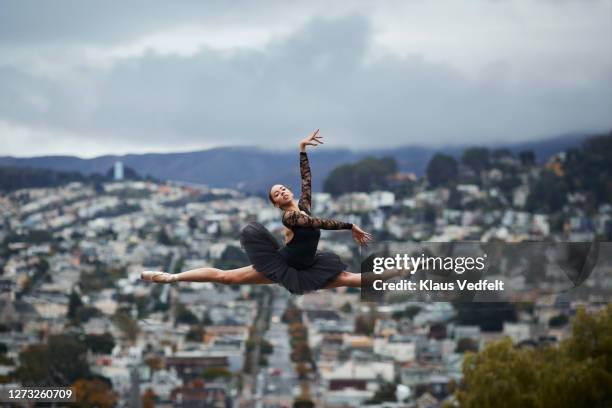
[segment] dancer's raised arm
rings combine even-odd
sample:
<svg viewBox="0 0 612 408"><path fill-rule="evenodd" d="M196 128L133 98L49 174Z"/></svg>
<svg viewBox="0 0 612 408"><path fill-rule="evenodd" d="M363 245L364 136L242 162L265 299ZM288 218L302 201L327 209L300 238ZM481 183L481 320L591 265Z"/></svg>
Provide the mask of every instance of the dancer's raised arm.
<svg viewBox="0 0 612 408"><path fill-rule="evenodd" d="M319 144L323 144L322 139L321 141L322 136L318 135L320 129L318 129L300 142L300 163L301 185L301 193L298 205L309 210L311 209L311 192L312 188L311 171L308 158L306 151L306 146L316 146Z"/></svg>
<svg viewBox="0 0 612 408"><path fill-rule="evenodd" d="M311 209L311 172L308 157L305 151L300 153L300 162L301 184L301 193L300 198L298 202L298 206L302 208Z"/></svg>

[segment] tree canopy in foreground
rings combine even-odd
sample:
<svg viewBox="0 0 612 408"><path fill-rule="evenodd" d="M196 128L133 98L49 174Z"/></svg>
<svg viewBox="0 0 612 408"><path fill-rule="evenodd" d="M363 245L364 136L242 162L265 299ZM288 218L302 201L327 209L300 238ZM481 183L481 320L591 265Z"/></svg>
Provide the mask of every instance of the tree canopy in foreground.
<svg viewBox="0 0 612 408"><path fill-rule="evenodd" d="M509 339L489 343L479 354L468 353L464 361L463 370L463 379L457 391L456 396L461 407L608 407L612 406L612 303L596 314L589 314L582 307L572 320L572 332L570 337L556 345L533 348L529 347L516 348Z"/></svg>

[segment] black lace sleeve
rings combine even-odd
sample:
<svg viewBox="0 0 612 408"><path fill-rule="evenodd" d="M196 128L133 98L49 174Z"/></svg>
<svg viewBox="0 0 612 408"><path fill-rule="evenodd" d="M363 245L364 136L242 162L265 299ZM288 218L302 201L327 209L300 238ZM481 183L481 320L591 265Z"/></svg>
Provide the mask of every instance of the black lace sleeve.
<svg viewBox="0 0 612 408"><path fill-rule="evenodd" d="M300 163L301 185L301 195L299 200L298 205L309 210L311 209L311 172L308 157L306 152L300 152Z"/></svg>
<svg viewBox="0 0 612 408"><path fill-rule="evenodd" d="M318 228L328 230L335 230L352 229L353 224L337 220L317 218L297 211L287 211L283 214L283 218L282 220L284 225L290 228L296 226Z"/></svg>

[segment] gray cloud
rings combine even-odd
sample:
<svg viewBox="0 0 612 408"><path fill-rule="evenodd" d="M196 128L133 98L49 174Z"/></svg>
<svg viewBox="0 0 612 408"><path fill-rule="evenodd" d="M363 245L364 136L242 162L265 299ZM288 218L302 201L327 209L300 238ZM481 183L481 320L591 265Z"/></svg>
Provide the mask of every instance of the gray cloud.
<svg viewBox="0 0 612 408"><path fill-rule="evenodd" d="M178 21L193 22L222 17L227 11L227 5L220 1L207 1L205 5L199 1L183 1L179 7L171 2L150 0L136 0L111 4L105 1L90 1L68 0L49 2L42 2L34 0L11 0L3 2L0 16L0 41L4 43L49 43L58 42L64 44L68 43L97 42L101 43L122 42L131 37L145 34L151 31L171 27ZM237 7L248 8L254 2L236 2Z"/></svg>
<svg viewBox="0 0 612 408"><path fill-rule="evenodd" d="M287 147L313 128L320 127L330 144L357 147L407 144L484 143L496 140L516 140L580 130L604 129L611 126L612 93L609 64L591 68L587 77L561 83L554 77L520 78L513 75L512 55L487 64L477 77L470 77L447 62L435 62L416 52L404 56L388 53L372 61L366 57L374 45L371 19L355 12L338 18L314 17L287 37L273 39L264 48L226 50L203 47L189 56L152 51L114 59L107 65L84 63L67 48L58 48L59 67L40 69L13 63L0 65L0 122L27 130L31 144L52 144L66 134L66 140L96 140L87 152L147 151L165 149L175 151L201 146L256 143L269 147ZM144 15L135 28L132 14L150 7L131 4L121 11L113 7L113 13L77 1L69 16L54 11L42 22L43 12L10 4L15 10L5 14L21 16L5 27L6 17L0 19L0 37L6 42L31 41L38 44L47 36L63 44L69 41L118 41L164 27L163 15L169 20L201 18L202 11L189 18L191 7L159 9ZM30 36L19 29L22 23L42 23ZM206 10L207 16L228 14L215 2ZM28 154L16 141L13 148L1 153ZM77 61L63 67L61 59ZM83 153L74 144L72 154ZM97 18L89 18L95 9Z"/></svg>

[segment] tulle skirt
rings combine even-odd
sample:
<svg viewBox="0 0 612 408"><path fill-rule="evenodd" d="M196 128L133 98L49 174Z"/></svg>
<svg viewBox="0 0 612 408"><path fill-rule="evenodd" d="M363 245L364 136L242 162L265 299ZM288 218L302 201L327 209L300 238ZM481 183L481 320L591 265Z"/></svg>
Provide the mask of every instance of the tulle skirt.
<svg viewBox="0 0 612 408"><path fill-rule="evenodd" d="M256 270L264 275L269 279L281 285L293 294L300 295L320 289L332 281L343 271L347 270L347 265L334 253L322 251L317 252L311 265L304 269L297 269L289 265L286 260L279 252L281 248L278 242L271 232L258 222L250 222L241 230L240 239L241 245Z"/></svg>

